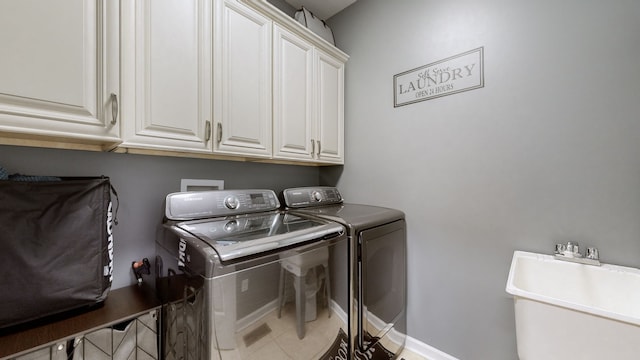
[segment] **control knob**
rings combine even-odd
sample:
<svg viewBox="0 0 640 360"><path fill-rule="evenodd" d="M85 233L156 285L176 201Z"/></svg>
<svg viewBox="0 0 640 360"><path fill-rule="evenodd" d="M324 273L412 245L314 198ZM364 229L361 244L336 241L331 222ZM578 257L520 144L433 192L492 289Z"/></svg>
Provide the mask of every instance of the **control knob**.
<svg viewBox="0 0 640 360"><path fill-rule="evenodd" d="M239 206L239 201L237 197L233 196L229 196L224 199L224 203L225 207L231 210L234 210L238 208Z"/></svg>
<svg viewBox="0 0 640 360"><path fill-rule="evenodd" d="M312 194L312 200L313 200L318 202L322 200L322 196L321 192L317 191L313 191Z"/></svg>
<svg viewBox="0 0 640 360"><path fill-rule="evenodd" d="M235 220L229 220L224 226L224 230L227 232L233 232L237 230L238 226L238 222Z"/></svg>

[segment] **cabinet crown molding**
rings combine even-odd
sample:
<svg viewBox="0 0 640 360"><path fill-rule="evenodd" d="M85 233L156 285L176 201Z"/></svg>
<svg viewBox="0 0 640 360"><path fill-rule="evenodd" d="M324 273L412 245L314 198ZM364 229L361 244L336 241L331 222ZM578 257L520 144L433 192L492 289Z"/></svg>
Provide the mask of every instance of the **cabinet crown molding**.
<svg viewBox="0 0 640 360"><path fill-rule="evenodd" d="M256 9L272 19L276 23L280 26L311 42L315 47L324 51L343 62L345 62L350 58L347 54L325 40L271 4L266 0L238 0Z"/></svg>

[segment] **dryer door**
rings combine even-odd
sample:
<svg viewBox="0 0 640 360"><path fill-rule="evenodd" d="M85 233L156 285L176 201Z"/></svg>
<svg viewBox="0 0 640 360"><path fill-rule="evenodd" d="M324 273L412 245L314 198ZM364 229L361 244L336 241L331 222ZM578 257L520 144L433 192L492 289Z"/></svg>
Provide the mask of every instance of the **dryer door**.
<svg viewBox="0 0 640 360"><path fill-rule="evenodd" d="M388 224L363 231L358 234L358 243L360 247L358 263L358 290L356 295L357 309L357 342L361 352L371 351L372 346L380 347L383 343L384 350L397 354L404 346L406 335L406 225L404 220L399 220Z"/></svg>

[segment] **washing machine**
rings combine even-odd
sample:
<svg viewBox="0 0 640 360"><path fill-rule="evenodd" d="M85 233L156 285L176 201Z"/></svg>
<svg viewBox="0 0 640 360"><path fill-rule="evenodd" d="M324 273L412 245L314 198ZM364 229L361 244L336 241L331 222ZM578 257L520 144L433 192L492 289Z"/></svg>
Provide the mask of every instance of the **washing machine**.
<svg viewBox="0 0 640 360"><path fill-rule="evenodd" d="M304 187L285 189L281 195L290 214L302 214L339 223L346 227L349 240L350 254L349 260L350 282L349 288L351 349L356 358L394 359L400 354L404 347L406 339L406 300L407 296L406 235L406 225L404 213L399 210L376 206L345 203L338 189L334 187Z"/></svg>
<svg viewBox="0 0 640 360"><path fill-rule="evenodd" d="M276 194L271 189L182 192L166 195L165 216L157 238L157 289L163 303L161 339L163 359L215 360L220 359L335 359L349 355L346 348L350 322L348 316L334 316L335 308L348 308L348 302L337 298L348 293L348 272L340 267L348 263L348 244L346 230L342 224L324 219L290 213L282 210Z"/></svg>

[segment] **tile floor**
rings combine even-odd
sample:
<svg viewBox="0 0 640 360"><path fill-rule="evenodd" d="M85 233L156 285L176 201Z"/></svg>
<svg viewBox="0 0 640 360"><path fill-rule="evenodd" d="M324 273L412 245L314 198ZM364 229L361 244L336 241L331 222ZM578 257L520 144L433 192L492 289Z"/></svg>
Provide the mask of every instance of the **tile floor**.
<svg viewBox="0 0 640 360"><path fill-rule="evenodd" d="M285 360L309 360L322 358L333 345L341 329L346 333L347 325L337 312L331 311L331 317L326 306L318 305L316 319L305 323L305 336L301 341L297 336L296 325L295 302L289 302L282 308L282 316L278 319L277 308L272 309L259 318L252 320L251 324L235 334L235 344L226 344L234 349L220 350L221 360L238 360L243 359L254 360L266 360L270 359ZM405 349L397 359L410 360L428 360L421 356ZM171 354L178 358L182 352L180 344L184 338L179 334L175 336L175 345ZM180 323L181 316L176 316L176 324ZM387 348L394 348L393 344L387 345L380 343ZM176 308L176 315L182 314L182 310ZM187 338L195 339L194 334ZM386 337L383 341L389 340Z"/></svg>
<svg viewBox="0 0 640 360"><path fill-rule="evenodd" d="M275 359L282 360L317 359L326 353L341 328L345 331L346 325L337 315L332 313L331 317L328 316L328 309L319 306L316 319L305 324L305 337L299 341L295 328L296 324L295 305L289 302L283 309L282 317L278 319L276 310L271 312L261 320L257 322L236 334L237 349L223 352L223 360L252 359ZM408 350L404 350L397 359L408 360L429 360ZM246 343L247 335L253 332L263 333L261 337L251 344ZM264 323L271 330L264 335Z"/></svg>
<svg viewBox="0 0 640 360"><path fill-rule="evenodd" d="M346 324L335 314L329 317L327 308L318 308L316 320L305 323L305 336L302 340L298 339L296 329L295 304L287 304L283 309L282 318L277 318L277 310L272 311L260 321L258 321L236 334L237 349L222 351L224 360L249 359L277 359L281 360L316 359L325 353L333 342L341 327L344 331ZM253 342L244 340L252 337L244 337L257 330L264 335ZM264 334L264 323L270 331Z"/></svg>

